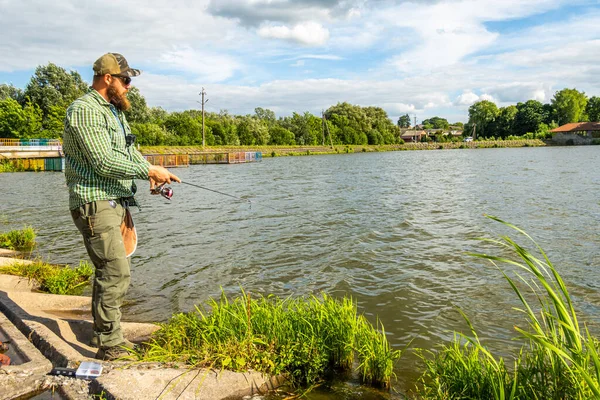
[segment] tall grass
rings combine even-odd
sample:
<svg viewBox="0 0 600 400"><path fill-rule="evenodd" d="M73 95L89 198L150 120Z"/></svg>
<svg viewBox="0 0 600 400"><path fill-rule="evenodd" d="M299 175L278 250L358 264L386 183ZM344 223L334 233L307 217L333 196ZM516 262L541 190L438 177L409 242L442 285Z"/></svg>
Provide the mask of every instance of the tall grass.
<svg viewBox="0 0 600 400"><path fill-rule="evenodd" d="M495 217L488 217L513 229L533 244L537 257L508 236L504 236L497 240L486 240L514 253L516 257L512 258L482 254L471 254L488 260L499 269L522 305L517 310L527 317L528 327L514 326L524 344L519 353L515 355L509 369L502 358L495 357L479 339L475 330L464 313L463 315L471 330L470 334L456 334L454 341L437 352L420 352L426 368L417 388L419 396L426 399L583 399L600 398L600 360L598 356L598 342L579 321L572 301L564 281L541 247L528 235L520 229ZM499 263L511 266L517 271L512 274L500 268Z"/></svg>
<svg viewBox="0 0 600 400"><path fill-rule="evenodd" d="M14 162L14 160L13 160L4 159L0 160L0 173L9 172L21 172L25 170L23 165L22 162Z"/></svg>
<svg viewBox="0 0 600 400"><path fill-rule="evenodd" d="M40 290L53 294L70 295L74 295L81 294L85 286L89 283L91 278L94 273L94 268L86 262L81 261L78 267L72 268L68 266L63 267L49 264L39 261L28 264L19 261L0 267L0 273L3 274L21 276L35 282L40 286Z"/></svg>
<svg viewBox="0 0 600 400"><path fill-rule="evenodd" d="M3 248L20 251L30 251L34 248L35 244L36 235L35 230L31 227L26 227L21 230L12 230L8 232L0 234L0 248Z"/></svg>
<svg viewBox="0 0 600 400"><path fill-rule="evenodd" d="M362 316L358 314L356 302L347 298L336 300L325 294L319 297L281 299L273 296L254 296L242 291L240 296L230 301L223 293L219 300L210 300L208 304L210 311L199 307L193 312L177 314L152 337L145 349L139 351L138 358L145 361L176 361L195 366L204 366L241 371L251 369L271 374L286 374L293 383L302 386L310 386L319 382L329 370L351 370L355 365L361 379L370 384L389 387L393 375L393 365L400 356L400 351L391 349L383 331L379 331Z"/></svg>

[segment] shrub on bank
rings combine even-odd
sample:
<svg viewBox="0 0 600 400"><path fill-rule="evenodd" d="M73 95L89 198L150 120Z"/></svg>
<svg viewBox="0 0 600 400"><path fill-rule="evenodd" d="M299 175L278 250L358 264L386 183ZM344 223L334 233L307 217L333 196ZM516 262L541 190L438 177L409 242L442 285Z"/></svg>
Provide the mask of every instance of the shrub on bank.
<svg viewBox="0 0 600 400"><path fill-rule="evenodd" d="M21 251L31 251L35 247L36 241L35 243L36 235L35 230L31 227L26 227L21 230L12 230L6 233L0 234L0 248L4 248L12 250Z"/></svg>
<svg viewBox="0 0 600 400"><path fill-rule="evenodd" d="M17 261L9 265L0 267L0 273L25 277L39 285L41 290L52 294L71 295L76 295L81 294L85 286L89 283L91 278L94 273L94 268L87 262L81 261L78 267L72 268L68 266L63 267L49 264L39 261L28 264Z"/></svg>
<svg viewBox="0 0 600 400"><path fill-rule="evenodd" d="M351 370L355 365L354 360L358 360L358 374L364 382L378 386L389 387L393 375L393 366L401 354L399 350L391 350L380 323L381 330L377 330L364 316L358 315L356 303L350 299L335 300L329 296L288 299L283 300L273 296L255 296L242 292L241 296L230 301L223 293L220 299L209 301L210 312L198 307L193 312L176 314L154 334L146 348L137 354L142 361L183 362L193 366L219 368L240 371L251 369L274 375L286 374L294 384L310 386L320 381L328 370Z"/></svg>

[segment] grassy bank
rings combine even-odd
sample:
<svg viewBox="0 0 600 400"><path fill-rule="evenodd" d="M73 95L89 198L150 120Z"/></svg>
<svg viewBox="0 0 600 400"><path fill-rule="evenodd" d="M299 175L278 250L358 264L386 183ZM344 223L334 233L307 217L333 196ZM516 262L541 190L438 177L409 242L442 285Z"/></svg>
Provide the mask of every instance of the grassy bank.
<svg viewBox="0 0 600 400"><path fill-rule="evenodd" d="M407 143L400 145L340 145L332 147L328 146L208 146L204 148L200 146L142 146L140 149L143 154L184 154L202 152L212 152L217 153L222 152L261 151L264 157L317 155L322 154L340 154L370 152L402 151L411 150L426 150L480 148L525 147L533 147L546 146L543 141L536 139L529 140L506 140L436 143Z"/></svg>
<svg viewBox="0 0 600 400"><path fill-rule="evenodd" d="M41 261L36 261L32 263L25 263L17 261L6 266L0 266L0 274L14 275L26 278L38 285L42 291L53 294L70 295L77 295L81 294L85 286L89 284L91 278L94 273L94 268L88 263L83 261L76 267L52 265Z"/></svg>
<svg viewBox="0 0 600 400"><path fill-rule="evenodd" d="M52 265L38 260L31 263L17 260L14 262L0 267L0 274L12 275L24 277L35 283L43 291L54 294L80 294L89 282L94 272L94 268L86 262L81 261L79 267L73 268L66 266L62 266ZM8 232L0 234L0 248L26 252L30 252L36 246L36 231L31 227L26 227L21 230L12 230Z"/></svg>
<svg viewBox="0 0 600 400"><path fill-rule="evenodd" d="M240 296L230 301L224 294L219 300L210 300L208 310L198 307L193 312L177 314L153 336L147 348L138 354L139 359L145 361L182 362L195 367L208 367L238 371L255 370L275 375L286 374L295 385L310 386L322 380L327 371L354 370L364 382L375 386L390 387L394 364L400 356L400 351L391 349L380 324L378 330L362 316L358 314L356 303L350 299L336 300L326 295L320 297L280 299L272 296L265 297L242 292Z"/></svg>

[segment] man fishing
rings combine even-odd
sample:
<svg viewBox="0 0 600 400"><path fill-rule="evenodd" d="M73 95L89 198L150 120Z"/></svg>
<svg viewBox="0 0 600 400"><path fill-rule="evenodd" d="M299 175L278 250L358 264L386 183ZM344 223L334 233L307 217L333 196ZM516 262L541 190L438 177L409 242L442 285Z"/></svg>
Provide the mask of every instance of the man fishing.
<svg viewBox="0 0 600 400"><path fill-rule="evenodd" d="M112 360L125 356L134 345L124 339L120 325L121 315L120 308L130 283L130 256L135 248L131 249L121 232L131 232L133 225L128 207L136 204L133 196L137 190L133 179L149 180L151 190L160 185L182 180L163 167L151 165L133 145L135 139L123 113L131 106L126 96L133 77L140 75L140 70L130 68L125 58L119 53L106 53L93 64L94 77L90 91L72 103L67 110L63 139L63 148L65 156L65 174L69 192L69 205L74 223L82 235L88 253L96 268L92 296L92 311L94 336L91 342L99 347L96 358L104 360Z"/></svg>

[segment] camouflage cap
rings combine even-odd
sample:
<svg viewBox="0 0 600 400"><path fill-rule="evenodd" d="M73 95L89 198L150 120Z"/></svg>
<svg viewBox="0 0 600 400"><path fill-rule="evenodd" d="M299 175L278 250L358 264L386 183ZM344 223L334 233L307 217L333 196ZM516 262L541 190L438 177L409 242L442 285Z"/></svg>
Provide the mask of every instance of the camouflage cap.
<svg viewBox="0 0 600 400"><path fill-rule="evenodd" d="M94 72L94 75L103 75L107 74L125 76L133 77L141 74L141 70L130 68L125 58L120 53L106 53L94 62L93 68Z"/></svg>

